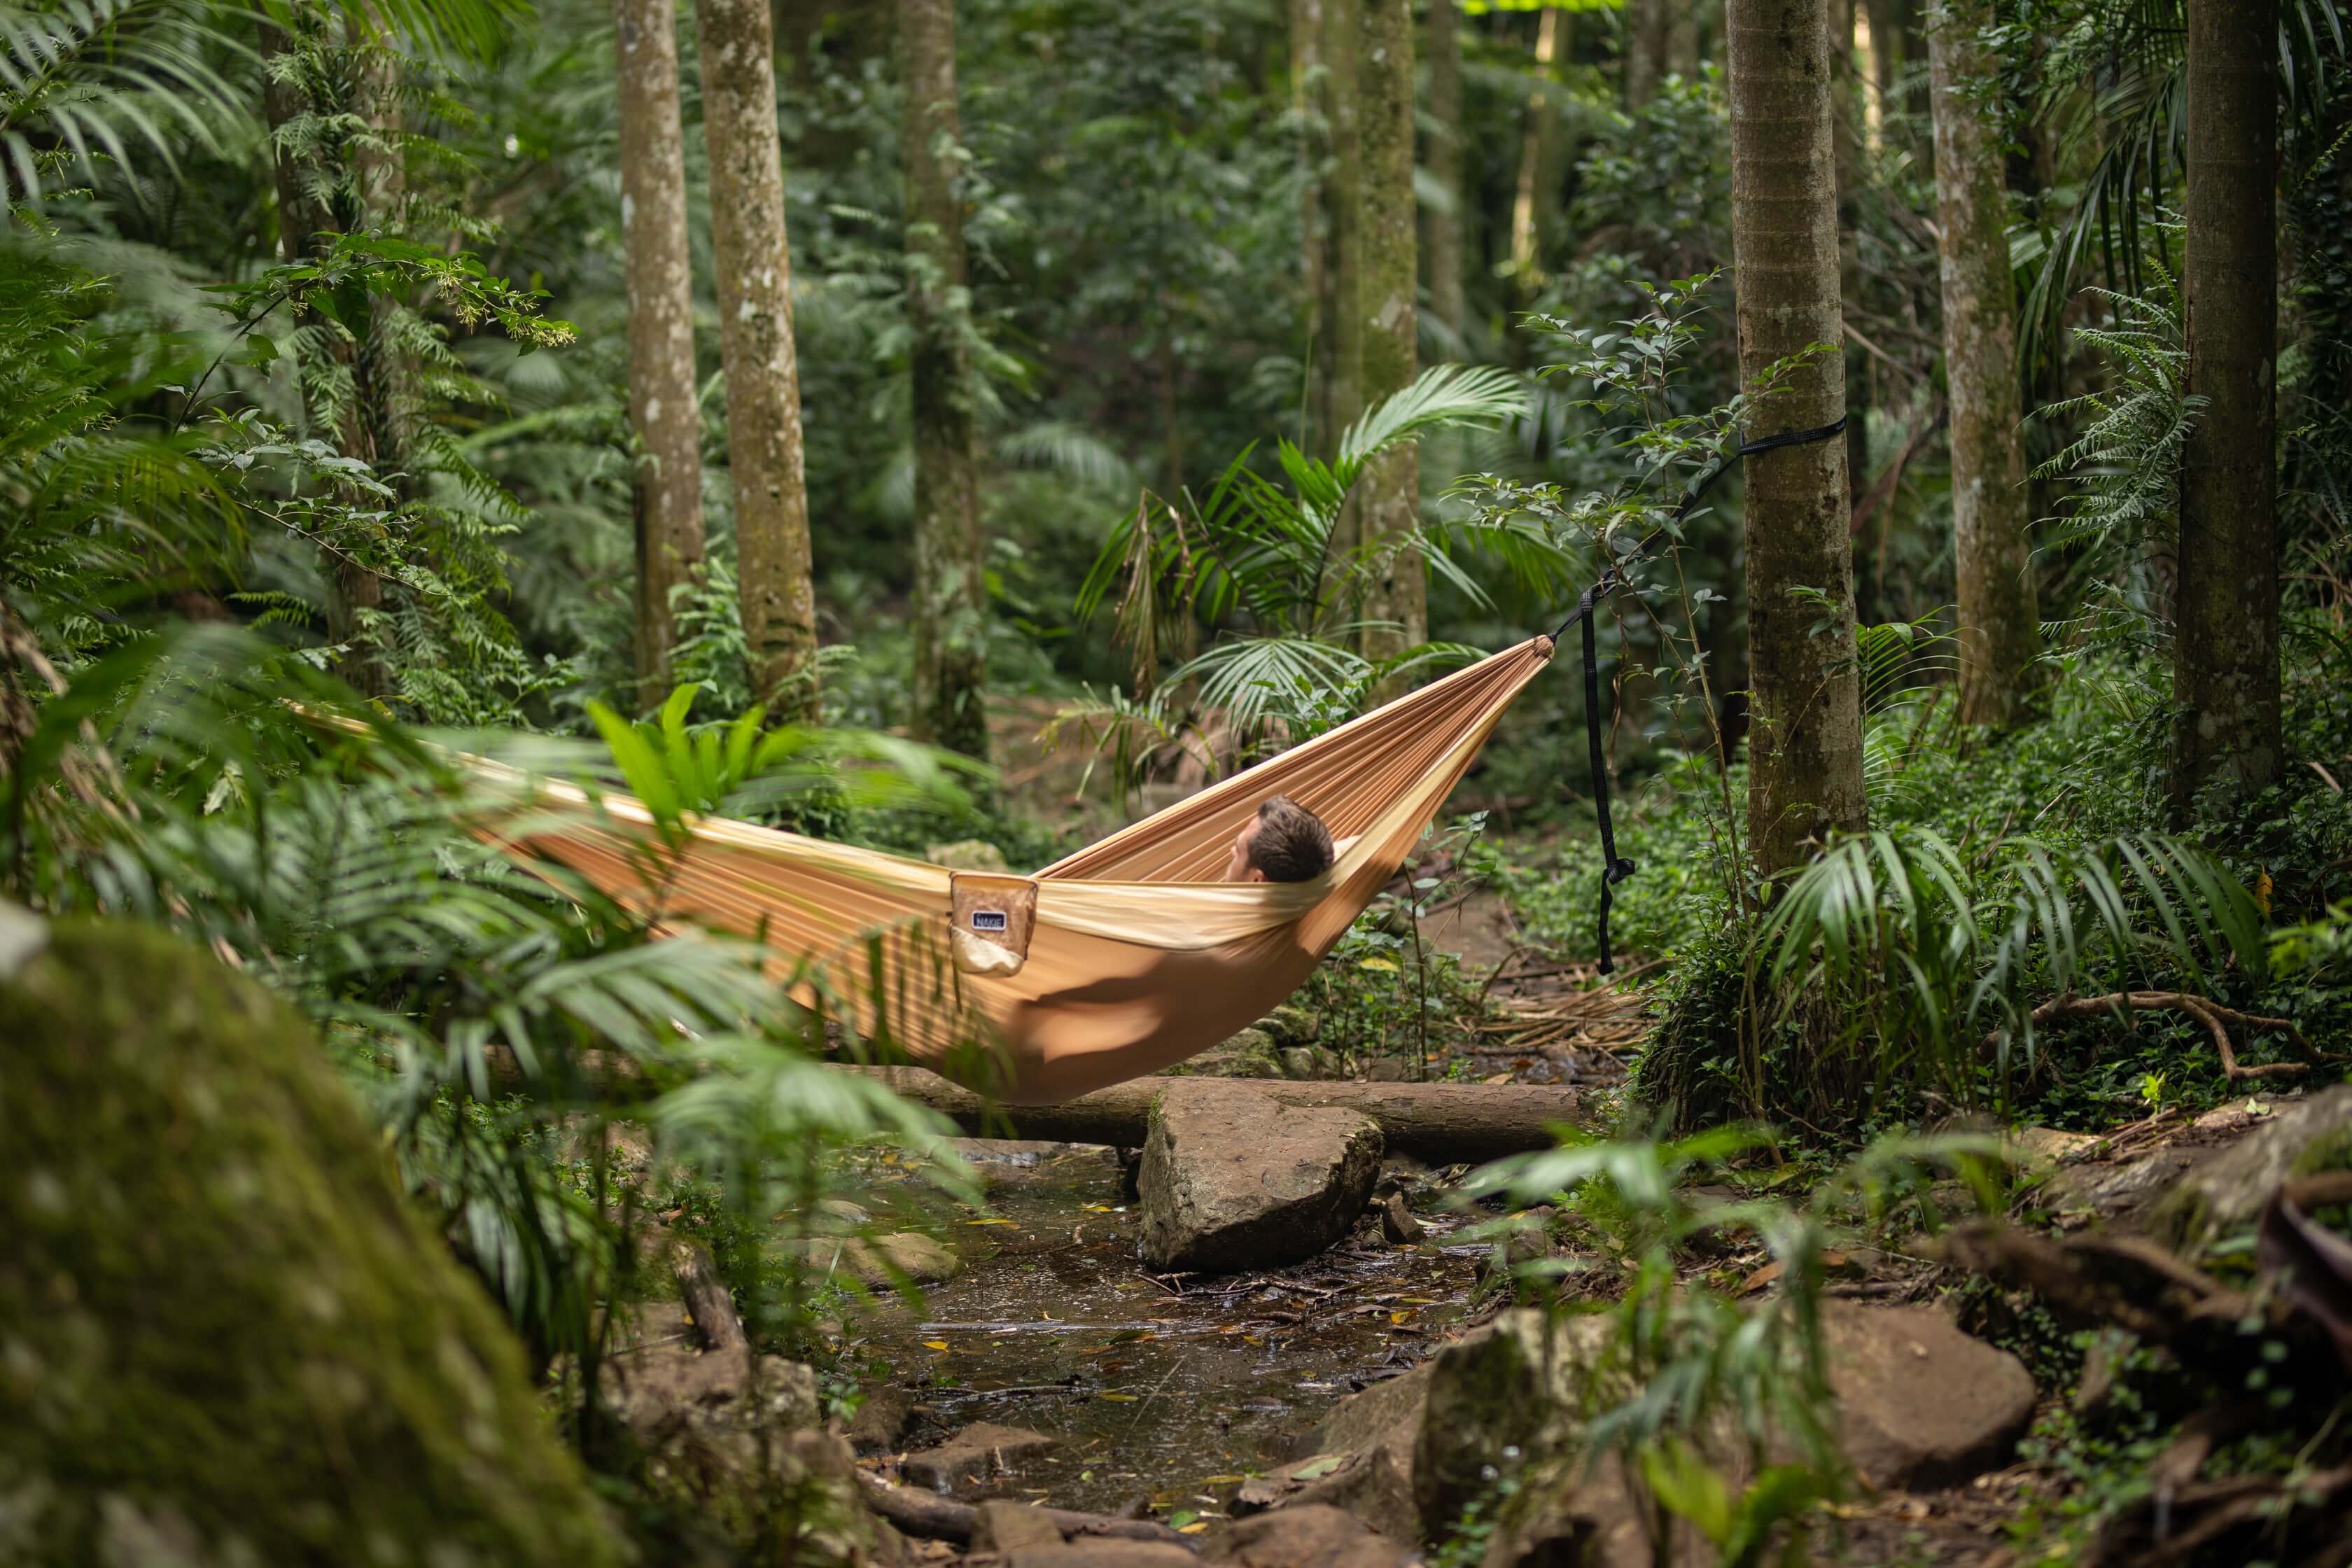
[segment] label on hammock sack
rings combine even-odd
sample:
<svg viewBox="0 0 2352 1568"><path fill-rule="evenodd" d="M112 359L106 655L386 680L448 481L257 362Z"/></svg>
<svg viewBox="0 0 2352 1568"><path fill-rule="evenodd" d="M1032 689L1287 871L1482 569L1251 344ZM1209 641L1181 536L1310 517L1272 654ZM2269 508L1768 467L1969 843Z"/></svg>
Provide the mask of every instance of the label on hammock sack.
<svg viewBox="0 0 2352 1568"><path fill-rule="evenodd" d="M1009 917L1004 911L993 910L976 910L971 912L970 921L971 928L975 931L999 933L1006 931L1009 926Z"/></svg>

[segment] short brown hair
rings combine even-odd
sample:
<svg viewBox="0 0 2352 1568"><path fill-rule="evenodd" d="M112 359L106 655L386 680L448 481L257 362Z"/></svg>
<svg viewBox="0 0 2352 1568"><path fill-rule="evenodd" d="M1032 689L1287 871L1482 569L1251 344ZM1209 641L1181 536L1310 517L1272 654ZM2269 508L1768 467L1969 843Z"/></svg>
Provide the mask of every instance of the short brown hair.
<svg viewBox="0 0 2352 1568"><path fill-rule="evenodd" d="M1250 861L1270 882L1303 882L1318 877L1330 867L1335 858L1333 840L1326 826L1316 815L1286 796L1276 795L1263 802L1258 810L1258 829L1251 842Z"/></svg>

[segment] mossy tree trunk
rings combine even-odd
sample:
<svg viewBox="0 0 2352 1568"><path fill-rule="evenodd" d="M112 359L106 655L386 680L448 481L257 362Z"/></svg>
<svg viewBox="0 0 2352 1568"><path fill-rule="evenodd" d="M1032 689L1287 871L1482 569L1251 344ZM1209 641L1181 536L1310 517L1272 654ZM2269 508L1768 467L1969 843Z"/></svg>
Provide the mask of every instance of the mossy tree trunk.
<svg viewBox="0 0 2352 1568"><path fill-rule="evenodd" d="M635 662L641 704L658 700L666 692L677 631L670 595L704 559L700 437L675 0L615 0L618 146L626 279L630 417L636 446L634 484L635 560Z"/></svg>
<svg viewBox="0 0 2352 1568"><path fill-rule="evenodd" d="M766 0L698 0L700 66L709 153L714 256L727 391L730 470L734 490L740 612L750 647L751 689L779 720L813 720L819 712L813 564L791 297L791 277L772 58L771 14Z"/></svg>
<svg viewBox="0 0 2352 1568"><path fill-rule="evenodd" d="M1329 177L1325 186L1327 262L1323 271L1324 297L1320 312L1332 342L1328 398L1328 449L1336 453L1340 437L1361 412L1363 344L1359 304L1362 262L1363 171L1359 73L1360 0L1322 0L1323 103L1329 141ZM1352 508L1333 544L1333 553L1352 546L1354 536Z"/></svg>
<svg viewBox="0 0 2352 1568"><path fill-rule="evenodd" d="M1363 9L1359 63L1362 178L1360 301L1362 402L1367 408L1406 388L1417 374L1418 272L1417 211L1414 192L1414 31L1411 0L1360 0ZM1412 443L1391 447L1368 466L1357 487L1363 540L1381 554L1366 599L1363 652L1382 659L1427 640L1427 572L1417 543L1419 526L1419 453Z"/></svg>
<svg viewBox="0 0 2352 1568"><path fill-rule="evenodd" d="M1750 642L1750 850L1759 869L1769 876L1802 862L1828 832L1866 824L1844 443L1832 438L1778 449L1747 460L1745 521ZM1831 426L1843 414L1836 163L1832 110L1832 0L1730 0L1727 16L1738 327L1742 380L1753 382L1788 357L1820 349L1754 405L1750 437Z"/></svg>
<svg viewBox="0 0 2352 1568"><path fill-rule="evenodd" d="M1299 219L1305 307L1303 361L1307 380L1303 447L1313 454L1328 455L1336 446L1331 401L1336 367L1329 295L1330 238L1327 218L1328 199L1326 162L1329 152L1324 51L1325 0L1291 0L1289 11L1290 78L1293 112L1301 172Z"/></svg>
<svg viewBox="0 0 2352 1568"><path fill-rule="evenodd" d="M2185 294L2188 351L2186 392L2206 400L2183 455L2176 615L2173 784L2177 810L2185 817L2196 795L2212 784L2245 795L2277 782L2282 765L2275 468L2277 27L2275 0L2189 0Z"/></svg>
<svg viewBox="0 0 2352 1568"><path fill-rule="evenodd" d="M1946 0L1945 16L1929 34L1944 333L1948 385L1959 651L1958 703L1962 721L2000 727L2014 725L2028 712L2040 643L2035 590L2031 572L2030 506L2022 443L2014 279L2009 258L2004 140L1985 95L2000 80L1996 63L1980 32L1993 19L1989 0Z"/></svg>
<svg viewBox="0 0 2352 1568"><path fill-rule="evenodd" d="M1462 175L1462 80L1455 0L1430 0L1427 18L1428 110L1433 127L1424 159L1432 179L1444 194L1447 205L1429 213L1426 230L1427 266L1431 307L1436 318L1459 337L1466 330L1464 272L1465 208Z"/></svg>
<svg viewBox="0 0 2352 1568"><path fill-rule="evenodd" d="M911 374L916 468L913 731L916 737L982 759L989 750L985 701L986 599L979 516L979 470L971 370L966 340L971 325L960 176L965 153L960 141L952 0L900 0L900 46L906 91L905 152L908 303L913 335Z"/></svg>

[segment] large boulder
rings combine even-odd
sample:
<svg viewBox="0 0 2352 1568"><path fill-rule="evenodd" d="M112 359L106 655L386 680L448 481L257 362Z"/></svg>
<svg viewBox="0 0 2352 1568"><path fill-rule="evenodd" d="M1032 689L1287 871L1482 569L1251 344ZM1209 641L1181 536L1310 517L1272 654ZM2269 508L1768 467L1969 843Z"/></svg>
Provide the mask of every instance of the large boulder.
<svg viewBox="0 0 2352 1568"><path fill-rule="evenodd" d="M1378 1172L1383 1144L1378 1124L1352 1110L1286 1107L1242 1084L1203 1079L1173 1082L1155 1099L1137 1182L1143 1210L1142 1247L1146 1259L1160 1269L1223 1272L1279 1266L1309 1258L1347 1236L1366 1205Z"/></svg>
<svg viewBox="0 0 2352 1568"><path fill-rule="evenodd" d="M1876 1489L1927 1489L1959 1484L2005 1463L2032 1420L2037 1394L2032 1378L2017 1358L1964 1332L1942 1311L1927 1307L1870 1307L1833 1300L1822 1308L1823 1355L1836 1405L1839 1444L1856 1472Z"/></svg>
<svg viewBox="0 0 2352 1568"><path fill-rule="evenodd" d="M0 1497L10 1561L178 1565L359 1561L383 1564L533 1564L581 1568L619 1561L617 1539L574 1457L555 1437L501 1315L393 1184L383 1148L302 1018L191 944L143 926L71 921L39 930L14 910L14 959L1 965L0 1235Z"/></svg>

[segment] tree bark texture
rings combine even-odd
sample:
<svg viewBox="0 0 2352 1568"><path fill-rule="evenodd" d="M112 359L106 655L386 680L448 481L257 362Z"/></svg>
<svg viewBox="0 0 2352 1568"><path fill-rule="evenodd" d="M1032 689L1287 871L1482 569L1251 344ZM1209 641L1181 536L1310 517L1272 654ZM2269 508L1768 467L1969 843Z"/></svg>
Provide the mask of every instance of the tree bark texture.
<svg viewBox="0 0 2352 1568"><path fill-rule="evenodd" d="M1417 208L1414 194L1414 31L1411 0L1363 0L1359 66L1362 159L1361 269L1359 279L1362 401L1371 407L1409 385L1417 373L1418 275ZM1370 463L1358 483L1363 540L1383 552L1364 603L1365 619L1379 623L1364 632L1363 651L1376 660L1427 641L1426 564L1412 540L1420 527L1418 447L1409 443L1391 448Z"/></svg>
<svg viewBox="0 0 2352 1568"><path fill-rule="evenodd" d="M1427 265L1433 313L1459 337L1465 330L1464 263L1465 208L1462 177L1462 82L1455 0L1430 0L1427 21L1428 107L1433 127L1424 160L1433 179L1447 197L1448 208L1429 214L1426 235Z"/></svg>
<svg viewBox="0 0 2352 1568"><path fill-rule="evenodd" d="M1329 449L1336 453L1340 438L1362 410L1362 321L1359 307L1362 260L1363 169L1359 84L1360 0L1322 0L1325 118L1330 141L1329 177L1325 186L1327 249L1325 319L1332 339L1332 370L1329 385ZM1334 542L1334 552L1353 544L1352 517Z"/></svg>
<svg viewBox="0 0 2352 1568"><path fill-rule="evenodd" d="M1543 205L1553 195L1547 184L1552 165L1557 117L1548 93L1558 60L1567 47L1567 18L1560 9L1547 6L1539 14L1534 53L1534 71L1542 84L1528 99L1512 216L1509 263L1515 287L1522 302L1531 301L1539 288Z"/></svg>
<svg viewBox="0 0 2352 1568"><path fill-rule="evenodd" d="M2000 76L1979 30L1992 20L1989 0L1947 0L1944 16L1929 35L1944 334L1948 374L1959 647L1958 701L1962 721L2006 728L2026 717L2041 645L2034 584L2031 573L2031 503L2022 444L2014 279L2009 258L2003 140L1982 94Z"/></svg>
<svg viewBox="0 0 2352 1568"><path fill-rule="evenodd" d="M2185 293L2188 350L2187 393L2206 399L2183 456L2176 615L2174 777L2176 809L2185 816L2194 795L2214 783L2244 795L2275 783L2282 768L2275 463L2277 34L2275 0L2189 0Z"/></svg>
<svg viewBox="0 0 2352 1568"><path fill-rule="evenodd" d="M1488 1161L1511 1153L1554 1147L1553 1124L1583 1122L1588 1117L1578 1091L1569 1087L1446 1083L1365 1083L1273 1079L1240 1080L1289 1108L1347 1108L1380 1124L1387 1151L1434 1163ZM924 1068L835 1066L832 1069L879 1079L902 1098L948 1116L971 1136L1041 1140L1137 1147L1144 1142L1151 1100L1175 1079L1156 1077L1134 1080L1049 1106L1000 1106Z"/></svg>
<svg viewBox="0 0 2352 1568"><path fill-rule="evenodd" d="M1329 140L1325 108L1324 0L1291 0L1289 12L1292 110L1297 127L1301 174L1299 215L1305 314L1304 373L1307 378L1303 449L1327 457L1337 447L1331 401L1336 365L1329 304L1330 237L1327 219L1327 160Z"/></svg>
<svg viewBox="0 0 2352 1568"><path fill-rule="evenodd" d="M738 573L753 692L781 720L813 720L819 711L811 542L791 300L791 279L768 0L698 0L705 128L709 149L714 258L727 391L730 467L735 496Z"/></svg>
<svg viewBox="0 0 2352 1568"><path fill-rule="evenodd" d="M1750 852L1768 876L1802 862L1828 832L1866 824L1844 443L1833 438L1772 450L1746 462L1746 524L1750 641ZM1752 383L1787 357L1826 345L1756 404L1748 435L1752 438L1832 425L1844 411L1834 133L1831 106L1831 0L1731 0L1727 7L1738 327L1742 380Z"/></svg>
<svg viewBox="0 0 2352 1568"><path fill-rule="evenodd" d="M665 696L677 633L670 594L704 558L699 417L675 0L615 0L618 134L627 305L630 419L635 438L635 661L641 706Z"/></svg>
<svg viewBox="0 0 2352 1568"><path fill-rule="evenodd" d="M988 754L985 675L987 609L979 515L979 468L971 366L966 340L970 319L966 251L961 228L961 160L956 79L953 0L900 0L900 17L907 122L905 130L908 301L913 337L911 373L916 465L913 734L977 759Z"/></svg>
<svg viewBox="0 0 2352 1568"><path fill-rule="evenodd" d="M1623 37L1622 79L1625 103L1629 110L1639 110L1653 100L1668 69L1673 27L1672 11L1678 0L1625 0L1622 11Z"/></svg>

